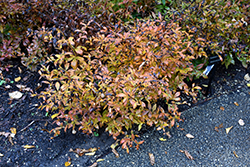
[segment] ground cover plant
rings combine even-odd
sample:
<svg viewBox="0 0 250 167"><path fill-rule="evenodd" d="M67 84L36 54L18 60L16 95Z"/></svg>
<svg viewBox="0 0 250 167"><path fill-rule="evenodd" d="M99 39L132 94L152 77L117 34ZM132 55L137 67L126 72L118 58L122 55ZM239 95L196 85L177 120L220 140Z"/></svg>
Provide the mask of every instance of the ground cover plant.
<svg viewBox="0 0 250 167"><path fill-rule="evenodd" d="M208 61L209 54L206 49L211 50L212 54L217 54L224 58L223 62L227 67L234 62L234 58L239 59L246 68L249 60L249 4L244 0L234 1L211 1L207 0L177 3L162 1L158 3L151 1L103 1L47 1L13 1L1 3L3 10L0 16L2 24L0 28L1 32L0 51L2 61L12 57L21 57L22 63L33 71L38 71L49 87L37 95L44 100L41 109L45 108L54 120L58 127L52 130L57 137L62 129L66 132L69 128L75 134L77 129L90 135L102 127L116 139L121 134L125 135L121 142L128 153L130 148L135 141L137 147L144 141L137 141L134 129L140 130L144 124L157 127L163 129L174 126L175 122L181 120L177 105L183 103L180 98L181 94L191 95L195 101L197 87L193 84L190 88L183 80L201 77L204 68ZM160 99L166 103L167 107L163 107L156 102Z"/></svg>

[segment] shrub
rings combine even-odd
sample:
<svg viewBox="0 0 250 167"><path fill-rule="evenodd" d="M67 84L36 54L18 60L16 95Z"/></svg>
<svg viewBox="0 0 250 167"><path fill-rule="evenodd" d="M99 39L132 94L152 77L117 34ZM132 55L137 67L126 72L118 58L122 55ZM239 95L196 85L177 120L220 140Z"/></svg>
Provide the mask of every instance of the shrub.
<svg viewBox="0 0 250 167"><path fill-rule="evenodd" d="M195 50L190 41L191 36L184 31L181 31L179 25L173 22L168 23L160 19L155 21L147 20L142 22L138 21L132 25L125 26L121 24L117 24L116 28L108 30L105 28L90 38L84 43L79 44L79 40L72 37L58 42L67 44L72 50L61 54L57 54L55 59L52 60L57 68L51 71L45 65L40 72L42 76L46 78L50 87L45 91L43 91L39 97L44 99L44 103L40 108L45 108L47 112L52 111L56 112L53 116L58 127L53 130L56 135L60 134L61 129L65 130L72 128L74 132L76 128L86 133L90 134L101 127L105 127L105 130L116 139L120 134L124 134L124 127L127 131L136 125L140 131L142 124L153 125L158 126L158 130L173 126L175 122L180 120L180 114L177 110L177 104L180 103L180 97L181 92L192 95L195 99L196 94L194 90L200 88L193 86L190 90L183 80L188 76L201 75L201 72L196 71L191 61L201 55L202 50ZM143 143L136 141L132 133L130 137L126 137L121 140L122 146L128 150L134 141L137 145ZM162 106L156 104L158 99L164 99L169 107L164 110ZM88 43L96 46L90 53L87 47ZM86 25L78 32L86 33ZM202 44L202 39L198 39L197 42Z"/></svg>
<svg viewBox="0 0 250 167"><path fill-rule="evenodd" d="M234 64L234 58L239 59L244 67L247 67L247 63L250 61L249 56L249 47L250 41L249 37L250 31L249 22L250 24L249 15L249 5L248 1L244 0L229 1L219 0L207 0L203 1L199 0L196 0L191 3L187 3L183 2L177 8L173 8L166 10L165 17L168 20L174 19L180 22L180 26L189 33L193 35L193 42L196 43L195 39L200 38L205 39L206 47L212 50L212 54L223 55L224 57L223 65L224 63L227 68L230 64Z"/></svg>

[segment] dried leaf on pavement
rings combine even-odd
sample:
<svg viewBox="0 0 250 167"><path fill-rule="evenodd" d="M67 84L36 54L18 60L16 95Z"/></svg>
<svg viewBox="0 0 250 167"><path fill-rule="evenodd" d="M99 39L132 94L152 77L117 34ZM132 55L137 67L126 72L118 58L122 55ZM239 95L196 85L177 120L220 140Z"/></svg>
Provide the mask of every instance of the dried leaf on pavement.
<svg viewBox="0 0 250 167"><path fill-rule="evenodd" d="M237 159L239 157L234 150L233 153Z"/></svg>
<svg viewBox="0 0 250 167"><path fill-rule="evenodd" d="M91 148L87 150L85 149L76 148L74 151L72 148L68 151L71 152L73 152L79 155L80 156L81 156L87 153L91 153L94 154L97 150L97 148ZM90 155L92 154L87 154Z"/></svg>
<svg viewBox="0 0 250 167"><path fill-rule="evenodd" d="M239 125L244 126L245 124L243 120L241 119L238 121Z"/></svg>
<svg viewBox="0 0 250 167"><path fill-rule="evenodd" d="M34 148L36 147L32 145L24 145L26 146L22 146L27 149Z"/></svg>
<svg viewBox="0 0 250 167"><path fill-rule="evenodd" d="M187 137L191 139L195 138L194 137L194 136L190 134L186 134L186 138Z"/></svg>
<svg viewBox="0 0 250 167"><path fill-rule="evenodd" d="M222 128L223 128L223 123L222 123L217 127L215 127L215 131L219 132L219 130L217 129Z"/></svg>
<svg viewBox="0 0 250 167"><path fill-rule="evenodd" d="M226 132L228 135L229 131L234 127L232 126L228 128L226 128Z"/></svg>
<svg viewBox="0 0 250 167"><path fill-rule="evenodd" d="M168 139L160 138L158 139L161 141L166 141Z"/></svg>
<svg viewBox="0 0 250 167"><path fill-rule="evenodd" d="M0 152L0 157L3 157L5 155L1 153Z"/></svg>
<svg viewBox="0 0 250 167"><path fill-rule="evenodd" d="M152 153L148 153L149 155L151 165L154 165L155 163L155 158L153 154Z"/></svg>
<svg viewBox="0 0 250 167"><path fill-rule="evenodd" d="M226 109L222 106L221 105L220 110L224 111Z"/></svg>
<svg viewBox="0 0 250 167"><path fill-rule="evenodd" d="M90 166L88 167L97 167L98 163L97 165L97 162L94 163Z"/></svg>
<svg viewBox="0 0 250 167"><path fill-rule="evenodd" d="M233 103L237 106L238 106L240 105L236 102Z"/></svg>
<svg viewBox="0 0 250 167"><path fill-rule="evenodd" d="M186 150L182 151L184 150L180 150L180 152L184 153L188 159L193 160L194 160L194 159L188 151Z"/></svg>
<svg viewBox="0 0 250 167"><path fill-rule="evenodd" d="M112 149L112 151L115 155L117 159L119 157L119 153L114 149Z"/></svg>

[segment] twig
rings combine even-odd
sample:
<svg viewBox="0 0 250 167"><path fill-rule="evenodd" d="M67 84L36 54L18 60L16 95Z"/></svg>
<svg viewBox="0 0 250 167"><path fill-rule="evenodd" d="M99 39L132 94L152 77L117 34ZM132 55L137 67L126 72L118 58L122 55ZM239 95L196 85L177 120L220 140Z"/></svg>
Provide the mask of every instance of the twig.
<svg viewBox="0 0 250 167"><path fill-rule="evenodd" d="M33 120L33 121L20 131L21 132L25 130L35 122L35 120Z"/></svg>

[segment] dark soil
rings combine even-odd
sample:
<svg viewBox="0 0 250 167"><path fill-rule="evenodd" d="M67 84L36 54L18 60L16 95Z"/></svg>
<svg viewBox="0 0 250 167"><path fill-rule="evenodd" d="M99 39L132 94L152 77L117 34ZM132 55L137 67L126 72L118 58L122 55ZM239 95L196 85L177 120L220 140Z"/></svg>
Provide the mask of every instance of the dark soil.
<svg viewBox="0 0 250 167"><path fill-rule="evenodd" d="M13 138L0 135L0 157L0 166L6 167L9 166L36 166L51 166L51 164L59 166L64 166L64 162L68 161L68 157L70 157L73 165L79 164L81 166L89 166L98 159L103 158L108 154L111 153L110 145L115 142L112 137L105 132L99 132L99 136L88 136L79 132L73 134L70 132L64 133L52 139L50 138L54 135L47 132L56 126L49 116L46 116L46 111L38 109L39 105L42 100L35 97L31 97L31 94L40 92L45 86L40 87L42 84L37 73L29 71L18 62L20 61L11 60L9 63L14 66L7 71L3 71L0 75L6 82L6 83L0 86L0 132L10 132L10 128L16 128L16 134ZM235 91L238 85L237 83L243 78L246 73L246 69L242 67L240 63L237 61L235 66L230 66L228 70L223 66L219 66L216 72L212 85L212 95L205 97L200 93L197 103L192 104L192 98L187 98L189 105L179 107L182 111L205 102L226 92ZM74 149L79 148L86 149L93 148L95 147L99 149L94 156L89 156L75 157L76 153L68 152L70 148ZM13 92L14 91L19 91L23 93L23 96L17 100L11 100L8 93ZM32 89L28 91L21 90L17 87L17 83L25 86ZM23 145L31 145L36 147L29 149L25 149ZM22 77L20 81L16 82L13 80L18 77ZM11 88L6 88L9 84Z"/></svg>

